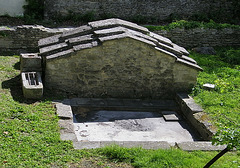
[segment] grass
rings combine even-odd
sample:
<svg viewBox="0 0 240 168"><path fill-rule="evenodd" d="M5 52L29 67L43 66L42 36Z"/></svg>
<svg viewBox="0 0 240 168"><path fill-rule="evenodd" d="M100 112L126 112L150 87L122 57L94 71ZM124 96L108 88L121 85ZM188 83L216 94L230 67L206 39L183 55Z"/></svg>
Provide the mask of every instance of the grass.
<svg viewBox="0 0 240 168"><path fill-rule="evenodd" d="M172 149L164 150L160 149L156 150L148 150L140 148L133 148L129 149L116 146L110 146L100 149L99 148L100 153L108 157L108 158L117 162L127 162L131 163L134 167L139 168L199 168L204 166L211 158L215 156L217 152L204 152L200 151L190 152L182 151L178 149ZM225 157L220 159L217 164L212 167L229 167L233 168L233 167L237 168L240 163L239 156L237 153L229 153Z"/></svg>
<svg viewBox="0 0 240 168"><path fill-rule="evenodd" d="M214 123L218 125L219 124L225 122L226 119L239 124L240 118L240 95L239 97L240 91L240 49L224 48L226 49L219 49L217 55L202 55L194 53L190 55L203 67L204 71L199 73L197 84L192 93L194 97L195 101L202 105L204 111L208 113L211 117ZM215 90L211 91L204 90L202 85L206 83L216 84Z"/></svg>
<svg viewBox="0 0 240 168"><path fill-rule="evenodd" d="M113 146L92 150L74 150L71 141L61 141L59 132L58 121L51 100L58 98L50 95L48 95L40 101L33 101L25 100L22 95L19 71L19 56L0 56L0 135L0 167L59 167L110 167L135 167L139 168L148 167L154 168L169 167L193 167L197 168L202 167L213 157L218 153L216 152L204 152L198 151L192 152L188 152L177 149L161 150L147 150L140 148L121 148L117 146ZM196 101L200 103L216 123L218 122L217 115L222 114L239 123L239 90L240 86L239 77L239 62L235 63L230 62L238 60L239 49L226 49L224 50L219 50L218 55L214 56L209 56L192 53L191 56L196 59L205 71L199 74L198 82L192 93ZM219 160L213 167L238 168L240 165L240 152L230 152ZM217 84L217 89L213 91L205 91L202 87L202 83L210 83Z"/></svg>

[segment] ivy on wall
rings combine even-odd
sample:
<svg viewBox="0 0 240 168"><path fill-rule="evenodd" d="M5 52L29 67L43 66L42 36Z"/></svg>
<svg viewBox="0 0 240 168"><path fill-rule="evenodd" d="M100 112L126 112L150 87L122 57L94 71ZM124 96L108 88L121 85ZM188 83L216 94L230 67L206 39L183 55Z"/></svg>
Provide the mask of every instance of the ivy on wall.
<svg viewBox="0 0 240 168"><path fill-rule="evenodd" d="M23 7L25 11L24 12L24 17L25 19L30 21L33 20L42 20L44 17L44 0L25 0L27 3L28 4L23 6Z"/></svg>

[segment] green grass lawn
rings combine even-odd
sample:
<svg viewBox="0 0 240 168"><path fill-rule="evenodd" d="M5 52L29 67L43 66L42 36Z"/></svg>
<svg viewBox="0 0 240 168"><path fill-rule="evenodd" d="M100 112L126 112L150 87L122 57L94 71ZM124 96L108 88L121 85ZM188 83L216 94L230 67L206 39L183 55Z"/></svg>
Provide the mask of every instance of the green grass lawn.
<svg viewBox="0 0 240 168"><path fill-rule="evenodd" d="M205 71L199 73L197 84L192 93L196 102L202 105L205 112L209 114L213 122L218 125L222 123L227 121L236 123L240 125L240 49L223 48L225 49L218 49L218 55L202 55L194 53L190 56L195 59L198 63ZM216 84L216 88L212 91L203 90L202 85L206 83Z"/></svg>
<svg viewBox="0 0 240 168"><path fill-rule="evenodd" d="M188 152L177 149L163 150L147 150L140 148L133 148L129 149L116 146L112 146L104 148L91 150L74 150L71 141L61 141L59 132L58 119L55 113L55 109L50 101L60 97L47 96L40 101L29 101L24 99L22 94L19 72L19 56L0 56L0 81L1 85L0 90L0 167L59 167L118 167L155 167L157 168L166 167L198 168L203 166L219 152L201 152L203 151ZM239 123L240 97L239 98L240 88L240 81L239 50L219 49L217 56L209 56L192 53L191 56L198 61L199 65L202 66L205 71L199 74L198 82L192 93L196 101L202 105L205 110L216 124L222 122L222 114L235 122ZM225 155L213 165L213 167L236 168L240 167L240 152L230 152ZM201 88L203 83L212 83L218 85L215 91L206 91Z"/></svg>

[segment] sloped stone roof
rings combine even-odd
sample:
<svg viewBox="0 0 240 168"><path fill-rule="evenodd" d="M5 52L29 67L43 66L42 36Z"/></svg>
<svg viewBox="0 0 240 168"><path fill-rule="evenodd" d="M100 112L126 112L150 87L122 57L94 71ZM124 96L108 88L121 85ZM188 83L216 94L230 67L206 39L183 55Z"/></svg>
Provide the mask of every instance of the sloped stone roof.
<svg viewBox="0 0 240 168"><path fill-rule="evenodd" d="M100 45L106 41L124 38L131 38L147 44L151 46L156 50L163 53L176 58L176 62L182 63L197 69L202 70L192 58L188 57L189 54L187 50L173 43L169 39L149 31L147 28L138 25L130 22L119 19L107 19L98 21L90 22L86 25L77 28L70 31L67 31L60 34L39 40L38 44L39 48L40 55L48 59L52 59L56 58L69 56L75 52L88 48L96 47Z"/></svg>

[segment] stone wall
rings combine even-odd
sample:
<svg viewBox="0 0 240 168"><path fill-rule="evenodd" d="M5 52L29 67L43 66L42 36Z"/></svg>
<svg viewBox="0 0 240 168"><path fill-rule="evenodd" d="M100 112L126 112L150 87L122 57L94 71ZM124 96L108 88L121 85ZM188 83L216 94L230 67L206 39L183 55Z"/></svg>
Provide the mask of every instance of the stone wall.
<svg viewBox="0 0 240 168"><path fill-rule="evenodd" d="M228 28L222 29L208 29L202 28L188 29L190 30L176 28L170 31L163 30L154 32L160 35L161 35L170 39L175 43L176 43L181 46L188 48L190 48L202 46L213 46L211 47L220 46L240 46L240 33L239 29Z"/></svg>
<svg viewBox="0 0 240 168"><path fill-rule="evenodd" d="M102 45L95 47L79 51L78 54L69 56L65 58L46 59L45 80L45 86L52 90L58 89L70 93L74 93L78 96L85 97L103 97L126 98L152 98L169 99L173 97L177 91L188 91L195 84L198 70L180 63L176 63L176 58L170 56L156 50L151 46L142 42L128 38L105 41Z"/></svg>
<svg viewBox="0 0 240 168"><path fill-rule="evenodd" d="M45 18L52 18L61 15L65 16L69 14L70 11L76 14L85 14L91 12L98 16L112 16L123 19L129 19L133 18L137 16L143 16L147 18L154 18L160 20L165 20L170 18L168 17L177 16L183 17L186 16L190 16L194 14L208 14L212 12L220 10L226 14L231 13L232 5L232 1L218 0L217 1L213 0L45 0Z"/></svg>
<svg viewBox="0 0 240 168"><path fill-rule="evenodd" d="M160 30L162 31L156 31L154 32L170 39L175 43L180 45L186 48L192 48L198 46L213 46L211 47L220 46L240 46L240 32L238 29L234 29L228 28L220 30L214 29L204 29L198 28L189 30L183 29L174 29L170 31ZM4 27L0 27L0 55L10 55L23 53L28 52L38 52L38 40L46 37L61 33L64 31L72 29L73 28L66 28L56 29L46 28L42 26L20 26L12 28Z"/></svg>
<svg viewBox="0 0 240 168"><path fill-rule="evenodd" d="M62 32L67 29L54 29L46 28L42 26L37 26L33 25L29 26L25 25L23 26L19 26L11 28L7 27L0 27L0 55L10 55L23 53L30 52L38 52L38 43L39 39L40 39L54 35Z"/></svg>

